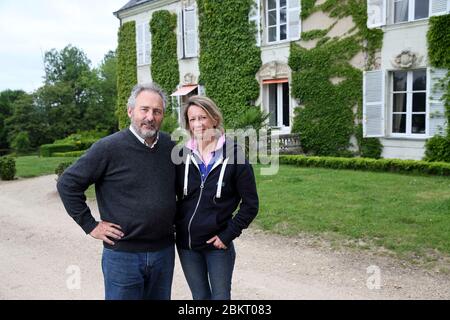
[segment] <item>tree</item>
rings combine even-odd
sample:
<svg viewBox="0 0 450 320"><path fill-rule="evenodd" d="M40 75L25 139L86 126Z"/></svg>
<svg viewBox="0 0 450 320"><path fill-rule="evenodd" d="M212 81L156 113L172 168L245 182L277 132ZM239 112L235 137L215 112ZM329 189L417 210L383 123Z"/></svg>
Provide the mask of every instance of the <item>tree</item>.
<svg viewBox="0 0 450 320"><path fill-rule="evenodd" d="M21 131L11 142L11 144L12 148L18 152L22 153L28 151L29 151L31 145L30 143L29 136L28 132L24 131Z"/></svg>
<svg viewBox="0 0 450 320"><path fill-rule="evenodd" d="M85 121L89 127L101 131L105 130L111 133L117 131L118 127L118 122L115 113L117 97L117 59L114 51L109 51L104 57L103 61L98 68L94 70L96 77L92 85L97 99L92 98L90 102L96 101L96 103L92 103L88 106L85 116Z"/></svg>
<svg viewBox="0 0 450 320"><path fill-rule="evenodd" d="M22 97L26 94L23 90L6 90L1 92L0 93L0 149L5 149L9 147L9 144L7 138L7 131L5 125L5 120L11 116L13 112L13 103L18 99Z"/></svg>
<svg viewBox="0 0 450 320"><path fill-rule="evenodd" d="M55 139L59 139L76 132L95 129L113 132L117 127L114 115L116 92L116 60L113 52L107 53L102 63L98 69L91 69L89 60L82 50L70 45L59 51L53 49L45 54L44 62L45 66L45 85L37 91L37 102L46 112L51 129L51 136Z"/></svg>
<svg viewBox="0 0 450 320"><path fill-rule="evenodd" d="M40 109L39 106L34 103L34 95L25 94L14 102L12 106L13 108L13 115L6 120L6 126L8 142L12 145L20 142L21 146L25 136L24 133L28 134L29 143L29 147L35 148L50 141L49 134L49 126L46 120L46 116L44 110ZM17 140L19 136L21 136L19 140L23 140L21 141Z"/></svg>
<svg viewBox="0 0 450 320"><path fill-rule="evenodd" d="M77 132L95 130L113 132L117 130L117 121L115 114L117 92L116 77L116 57L113 51L108 52L98 68L92 69L89 60L81 49L69 45L59 51L53 49L45 53L44 61L45 71L45 78L44 85L30 95L22 91L5 91L0 93L0 148L7 148L14 141L16 147L26 145L27 134L31 148L60 139Z"/></svg>
<svg viewBox="0 0 450 320"><path fill-rule="evenodd" d="M90 61L84 53L84 52L76 47L69 45L59 51L53 49L46 52L44 57L45 75L45 84L55 84L59 82L71 82L74 86L77 84L77 80L81 79L85 74L90 72Z"/></svg>

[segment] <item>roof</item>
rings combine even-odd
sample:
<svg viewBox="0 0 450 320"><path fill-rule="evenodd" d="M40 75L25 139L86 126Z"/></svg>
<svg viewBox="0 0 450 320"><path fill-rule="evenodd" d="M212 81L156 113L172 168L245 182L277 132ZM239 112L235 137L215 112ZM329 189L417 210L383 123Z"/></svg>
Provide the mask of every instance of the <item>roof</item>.
<svg viewBox="0 0 450 320"><path fill-rule="evenodd" d="M119 11L114 12L114 16L115 14L116 16L121 12L129 9L140 5L146 3L154 1L157 1L155 0L131 0L118 10Z"/></svg>

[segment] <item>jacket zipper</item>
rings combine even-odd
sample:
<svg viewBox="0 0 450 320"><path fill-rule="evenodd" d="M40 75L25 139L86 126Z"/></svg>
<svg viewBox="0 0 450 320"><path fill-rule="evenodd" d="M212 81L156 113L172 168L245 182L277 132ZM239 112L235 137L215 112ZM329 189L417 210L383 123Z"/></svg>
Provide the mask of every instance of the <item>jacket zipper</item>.
<svg viewBox="0 0 450 320"><path fill-rule="evenodd" d="M200 186L200 193L195 209L193 214L189 222L188 227L189 243L189 247L192 251L191 234L190 230L192 221L197 211L202 195L204 186L204 182L202 182Z"/></svg>
<svg viewBox="0 0 450 320"><path fill-rule="evenodd" d="M193 214L189 222L188 227L189 246L189 249L192 250L191 232L190 232L192 221L196 213L202 196L204 185L209 175L215 168L219 167L219 165L217 165L210 170L206 176L204 180L202 180L200 187L200 194ZM200 175L200 180L201 178L201 174L199 171Z"/></svg>

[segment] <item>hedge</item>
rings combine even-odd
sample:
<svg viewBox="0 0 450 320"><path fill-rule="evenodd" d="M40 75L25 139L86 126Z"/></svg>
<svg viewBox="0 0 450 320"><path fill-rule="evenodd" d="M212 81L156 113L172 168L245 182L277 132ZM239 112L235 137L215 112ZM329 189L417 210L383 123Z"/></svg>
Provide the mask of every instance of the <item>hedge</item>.
<svg viewBox="0 0 450 320"><path fill-rule="evenodd" d="M337 169L368 170L367 171L387 172L408 173L424 174L444 176L450 176L450 164L443 162L432 162L412 160L388 159L353 158L323 157L310 157L298 155L284 155L279 157L280 163L294 165L302 167L317 167Z"/></svg>
<svg viewBox="0 0 450 320"><path fill-rule="evenodd" d="M75 151L77 150L77 146L72 144L46 144L40 146L40 155L43 157L50 157L55 153L67 152L71 151Z"/></svg>
<svg viewBox="0 0 450 320"><path fill-rule="evenodd" d="M80 151L62 152L56 152L52 154L52 157L79 157L83 155L87 150L80 150Z"/></svg>
<svg viewBox="0 0 450 320"><path fill-rule="evenodd" d="M1 180L13 180L16 173L16 166L15 159L11 157L0 157L0 176Z"/></svg>

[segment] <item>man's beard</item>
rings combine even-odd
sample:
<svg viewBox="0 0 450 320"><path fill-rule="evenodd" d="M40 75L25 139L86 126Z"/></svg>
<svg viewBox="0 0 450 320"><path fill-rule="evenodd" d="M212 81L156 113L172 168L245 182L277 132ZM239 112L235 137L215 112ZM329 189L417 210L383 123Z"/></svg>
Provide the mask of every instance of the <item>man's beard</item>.
<svg viewBox="0 0 450 320"><path fill-rule="evenodd" d="M133 122L132 121L132 125L138 135L144 140L154 138L158 130L155 128L156 129L151 129L144 132L141 130L140 126L138 126ZM148 126L156 127L155 126L155 125L148 122L144 123Z"/></svg>

